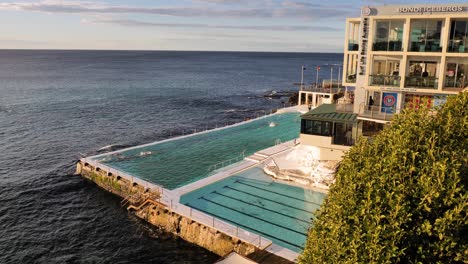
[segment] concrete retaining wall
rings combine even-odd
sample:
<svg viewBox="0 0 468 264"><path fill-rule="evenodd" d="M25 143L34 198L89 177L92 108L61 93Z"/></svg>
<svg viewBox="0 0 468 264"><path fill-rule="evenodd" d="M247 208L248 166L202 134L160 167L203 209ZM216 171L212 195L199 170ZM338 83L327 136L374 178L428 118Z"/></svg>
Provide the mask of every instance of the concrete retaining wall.
<svg viewBox="0 0 468 264"><path fill-rule="evenodd" d="M140 185L133 183L126 179L84 162L77 162L76 173L92 181L104 189L121 197L136 209L135 214L138 217L163 230L174 234L189 242L196 244L220 256L224 256L233 251L245 256L252 253L260 250L254 245L230 236L215 229L197 222L187 217L178 214L174 212L164 204L156 202L158 198L159 194ZM150 198L154 202L142 204ZM141 207L137 206L140 202Z"/></svg>

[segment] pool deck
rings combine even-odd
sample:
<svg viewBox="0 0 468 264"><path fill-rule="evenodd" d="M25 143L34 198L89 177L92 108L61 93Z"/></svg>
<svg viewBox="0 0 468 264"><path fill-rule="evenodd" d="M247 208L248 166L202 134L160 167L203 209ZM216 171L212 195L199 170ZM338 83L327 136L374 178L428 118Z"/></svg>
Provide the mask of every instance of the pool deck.
<svg viewBox="0 0 468 264"><path fill-rule="evenodd" d="M269 158L287 151L291 149L299 143L295 140L287 141L266 149L261 150L250 156L246 157L241 161L218 170L212 175L200 180L172 190L167 189L159 185L139 178L101 163L96 159L100 157L129 150L162 143L212 131L240 125L260 119L265 117L255 119L228 126L177 137L147 144L119 150L80 159L83 164L90 164L95 167L126 179L131 182L152 190L158 191L161 195L159 202L165 205L174 212L207 226L211 227L234 238L236 238L256 246L269 252L293 262L297 262L299 253L272 243L272 241L264 237L255 234L204 213L180 203L180 197L185 194L213 183L222 180L235 174L254 167ZM295 107L280 110L278 113L291 112L297 111ZM278 181L285 184L296 185L289 182ZM304 185L299 187L306 188Z"/></svg>

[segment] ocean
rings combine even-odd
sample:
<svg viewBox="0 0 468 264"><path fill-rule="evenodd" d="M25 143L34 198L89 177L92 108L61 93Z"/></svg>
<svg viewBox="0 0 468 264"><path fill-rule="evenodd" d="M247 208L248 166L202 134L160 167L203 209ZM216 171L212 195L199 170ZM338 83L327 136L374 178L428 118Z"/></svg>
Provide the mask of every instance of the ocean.
<svg viewBox="0 0 468 264"><path fill-rule="evenodd" d="M63 51L41 50L0 50L0 263L212 263L220 258L206 250L165 233L140 221L120 205L120 199L81 177L73 175L75 163L80 157L168 138L180 134L241 121L286 105L289 98L268 99L263 96L272 91L293 91L298 89L293 83L300 82L302 65L306 65L304 77L306 83L315 82L315 68L320 65L320 78L330 78L330 65L342 63L343 54L298 53L216 52L136 51ZM334 74L339 70L335 65Z"/></svg>

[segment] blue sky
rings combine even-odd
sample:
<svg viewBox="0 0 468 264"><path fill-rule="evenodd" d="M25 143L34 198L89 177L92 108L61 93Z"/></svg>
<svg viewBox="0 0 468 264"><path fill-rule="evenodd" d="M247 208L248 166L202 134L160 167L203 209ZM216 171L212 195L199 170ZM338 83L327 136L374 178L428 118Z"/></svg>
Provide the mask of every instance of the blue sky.
<svg viewBox="0 0 468 264"><path fill-rule="evenodd" d="M466 1L428 1L414 0L408 1L348 0L329 1L303 0L156 0L79 1L49 0L32 1L21 0L0 1L0 48L39 49L113 49L136 50L210 50L243 51L284 51L307 52L343 52L344 24L346 17L359 16L360 7L367 5L422 3L450 3Z"/></svg>

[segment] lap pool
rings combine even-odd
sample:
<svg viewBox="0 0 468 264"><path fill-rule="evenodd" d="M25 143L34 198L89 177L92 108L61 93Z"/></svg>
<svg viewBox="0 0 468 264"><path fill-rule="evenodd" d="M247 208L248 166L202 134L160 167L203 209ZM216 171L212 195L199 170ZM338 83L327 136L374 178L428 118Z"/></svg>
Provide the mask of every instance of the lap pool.
<svg viewBox="0 0 468 264"><path fill-rule="evenodd" d="M289 185L274 182L270 177L264 174L262 169L258 167L250 169L186 194L182 196L180 202L188 206L238 226L244 229L270 239L273 243L297 252L301 252L305 244L308 230L313 214L321 205L326 195L322 193Z"/></svg>
<svg viewBox="0 0 468 264"><path fill-rule="evenodd" d="M168 189L175 189L208 176L216 169L215 165L221 162L239 157L242 152L247 156L253 154L258 151L275 145L279 141L283 142L297 138L300 130L300 120L299 113L285 113L273 115L225 128L176 139L129 149L105 155L101 155L93 159L110 167L134 176L162 186ZM276 126L270 126L271 122L275 122Z"/></svg>

